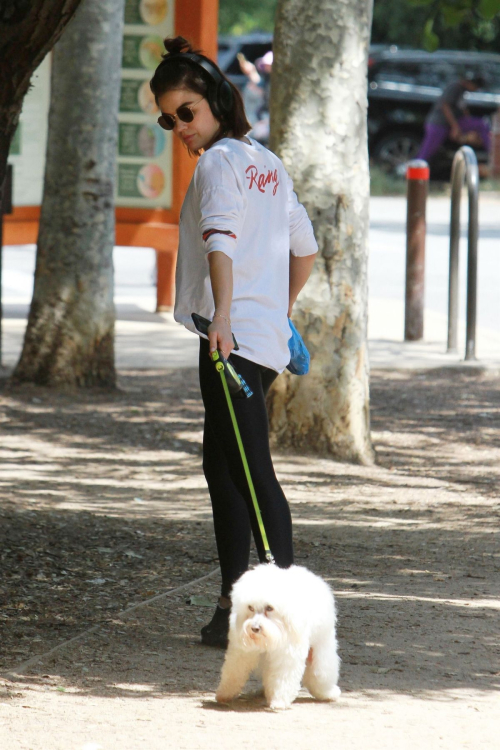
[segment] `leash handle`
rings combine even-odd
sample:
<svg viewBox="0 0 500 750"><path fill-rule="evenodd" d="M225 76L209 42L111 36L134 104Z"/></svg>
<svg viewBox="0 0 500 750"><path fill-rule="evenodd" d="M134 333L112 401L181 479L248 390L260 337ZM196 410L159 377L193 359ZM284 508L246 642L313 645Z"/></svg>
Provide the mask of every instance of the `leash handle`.
<svg viewBox="0 0 500 750"><path fill-rule="evenodd" d="M225 367L222 361L220 361L218 353L214 352L211 357L215 363L215 368L219 373L226 398L234 430L248 484L257 520L263 543L266 561L273 564L275 561L270 549L255 491L248 464L235 413L224 372Z"/></svg>

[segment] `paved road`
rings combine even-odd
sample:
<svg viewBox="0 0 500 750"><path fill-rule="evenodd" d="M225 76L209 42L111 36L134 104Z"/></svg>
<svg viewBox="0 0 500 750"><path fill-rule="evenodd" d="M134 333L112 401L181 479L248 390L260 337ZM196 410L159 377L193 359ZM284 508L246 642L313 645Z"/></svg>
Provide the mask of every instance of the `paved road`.
<svg viewBox="0 0 500 750"><path fill-rule="evenodd" d="M462 224L460 255L459 356L445 355L447 324L450 200L446 198L430 198L427 207L427 231L425 289L424 342L403 344L404 326L405 229L406 219L406 198L371 198L370 211L369 301L369 333L371 360L374 366L404 366L437 365L460 360L465 352L465 313L467 242L466 237L467 202L464 195L461 208ZM499 367L500 360L500 196L492 194L482 194L480 201L480 222L478 278L477 345L476 354L483 363Z"/></svg>
<svg viewBox="0 0 500 750"><path fill-rule="evenodd" d="M446 327L449 212L449 199L432 197L428 203L425 316L424 342L403 344L406 203L404 198L371 198L369 276L369 339L372 365L382 367L405 367L428 366L458 362L463 355L464 347L466 244L465 234L466 202L462 206L463 226L460 259L460 355L445 355ZM117 316L117 363L119 367L137 367L187 366L195 364L197 355L197 339L174 323L170 314L155 314L154 251L142 248L114 248ZM480 205L479 276L478 283L478 357L488 365L500 366L500 197L484 193ZM32 290L35 255L35 246L4 247L3 256L3 288L4 322L3 364L13 366L19 354Z"/></svg>
<svg viewBox="0 0 500 750"><path fill-rule="evenodd" d="M374 198L371 202L370 243L370 267L369 280L371 297L390 299L400 299L404 286L405 262L404 244L405 240L406 202L404 198ZM496 200L482 200L480 210L479 269L478 288L478 322L480 326L500 331L500 298L498 292L500 285L500 197ZM447 312L447 297L449 245L450 199L441 198L429 200L427 212L427 235L425 305L427 309L443 314ZM463 218L460 260L460 316L465 317L466 260L467 249L466 232L467 208L464 201L461 213Z"/></svg>

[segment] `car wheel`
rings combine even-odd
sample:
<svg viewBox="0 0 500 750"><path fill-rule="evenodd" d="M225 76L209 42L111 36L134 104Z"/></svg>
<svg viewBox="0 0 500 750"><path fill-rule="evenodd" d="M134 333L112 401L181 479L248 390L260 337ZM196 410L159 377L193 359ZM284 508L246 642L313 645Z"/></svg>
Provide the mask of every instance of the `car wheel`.
<svg viewBox="0 0 500 750"><path fill-rule="evenodd" d="M397 172L397 168L415 157L418 152L420 145L420 140L416 134L400 131L402 132L394 132L382 138L375 146L372 152L373 159L385 172Z"/></svg>

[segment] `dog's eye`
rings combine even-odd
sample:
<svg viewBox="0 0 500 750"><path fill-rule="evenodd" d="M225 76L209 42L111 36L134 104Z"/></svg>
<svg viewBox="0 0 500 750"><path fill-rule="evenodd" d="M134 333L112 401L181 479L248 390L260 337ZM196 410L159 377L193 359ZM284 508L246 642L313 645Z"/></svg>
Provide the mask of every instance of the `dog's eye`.
<svg viewBox="0 0 500 750"><path fill-rule="evenodd" d="M265 611L268 612L272 612L274 609L271 605L267 605L265 608Z"/></svg>
<svg viewBox="0 0 500 750"><path fill-rule="evenodd" d="M253 607L250 605L248 605L248 607L249 611L254 612L254 607Z"/></svg>

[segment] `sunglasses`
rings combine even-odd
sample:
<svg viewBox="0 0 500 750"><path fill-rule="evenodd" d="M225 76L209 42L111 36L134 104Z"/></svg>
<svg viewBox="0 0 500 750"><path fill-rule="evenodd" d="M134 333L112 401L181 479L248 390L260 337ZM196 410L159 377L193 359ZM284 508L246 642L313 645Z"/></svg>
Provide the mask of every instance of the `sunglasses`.
<svg viewBox="0 0 500 750"><path fill-rule="evenodd" d="M161 116L158 119L158 124L164 129L170 131L175 128L176 120L177 119L185 123L189 123L194 120L195 114L190 106L186 105L181 105L176 111L175 115L168 114L162 112ZM203 98L194 104L193 107L200 103Z"/></svg>

